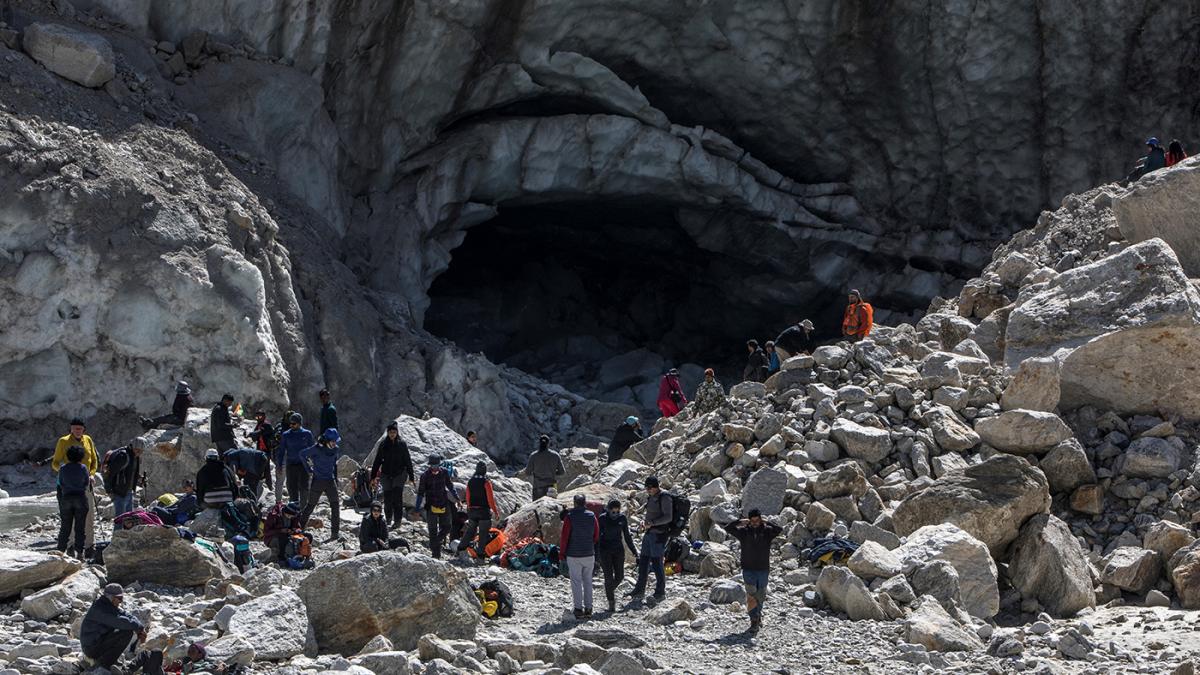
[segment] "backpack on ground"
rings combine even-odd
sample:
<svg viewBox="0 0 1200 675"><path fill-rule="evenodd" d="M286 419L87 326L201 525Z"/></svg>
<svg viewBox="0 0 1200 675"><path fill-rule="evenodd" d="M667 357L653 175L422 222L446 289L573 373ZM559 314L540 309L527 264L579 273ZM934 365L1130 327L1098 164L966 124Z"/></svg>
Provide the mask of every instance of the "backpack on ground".
<svg viewBox="0 0 1200 675"><path fill-rule="evenodd" d="M815 538L812 548L804 552L812 565L816 567L845 564L858 548L858 544L847 539L835 537Z"/></svg>
<svg viewBox="0 0 1200 675"><path fill-rule="evenodd" d="M678 536L688 528L691 506L689 499L685 496L672 493L667 493L672 502L672 510L673 518L667 530L667 536L672 539Z"/></svg>
<svg viewBox="0 0 1200 675"><path fill-rule="evenodd" d="M163 521L155 514L143 509L135 509L133 510L116 516L113 521L114 529L130 529L139 525L164 526Z"/></svg>
<svg viewBox="0 0 1200 675"><path fill-rule="evenodd" d="M249 542L247 538L239 535L230 539L234 549L234 563L240 574L244 574L247 569L251 569L256 566L256 562L251 552Z"/></svg>
<svg viewBox="0 0 1200 675"><path fill-rule="evenodd" d="M513 596L509 588L501 581L493 579L489 579L482 582L475 587L477 593L482 593L483 597L482 603L495 603L495 611L492 615L487 612L488 606L484 604L484 614L489 618L501 617L506 618L513 616L515 609Z"/></svg>
<svg viewBox="0 0 1200 675"><path fill-rule="evenodd" d="M690 544L685 538L676 536L671 538L667 543L664 550L664 563L670 563L682 561L690 548Z"/></svg>
<svg viewBox="0 0 1200 675"><path fill-rule="evenodd" d="M311 537L305 533L292 533L284 547L284 564L291 569L310 569L315 566L312 557L312 548Z"/></svg>
<svg viewBox="0 0 1200 675"><path fill-rule="evenodd" d="M352 478L353 486L353 491L351 497L351 501L354 508L369 508L371 504L375 499L375 495L371 483L370 473L369 469L361 468L354 473Z"/></svg>
<svg viewBox="0 0 1200 675"><path fill-rule="evenodd" d="M247 500L238 500L221 505L220 516L220 521L225 533L226 539L231 539L235 536L240 535L248 538L257 533L257 523L252 521L247 515L248 506L243 503ZM243 502L242 506L237 505L239 501Z"/></svg>
<svg viewBox="0 0 1200 675"><path fill-rule="evenodd" d="M498 554L504 549L506 542L506 537L503 531L497 528L491 528L489 531L491 538L488 544L484 549L484 558L490 558ZM476 548L479 538L478 536L470 544L466 550L471 557L477 557Z"/></svg>

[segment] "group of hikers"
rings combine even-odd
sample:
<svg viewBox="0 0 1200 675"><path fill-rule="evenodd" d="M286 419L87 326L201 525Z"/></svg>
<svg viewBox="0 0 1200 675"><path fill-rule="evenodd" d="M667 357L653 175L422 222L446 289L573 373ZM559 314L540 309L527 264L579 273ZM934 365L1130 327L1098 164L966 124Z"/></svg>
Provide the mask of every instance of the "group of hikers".
<svg viewBox="0 0 1200 675"><path fill-rule="evenodd" d="M140 465L145 448L141 437L100 457L82 419L71 420L68 434L57 440L50 466L55 470L61 520L56 549L82 559L98 560L95 538L96 477L99 473L114 509L114 523L184 524L207 508L236 519L239 505L249 502L256 511L266 489L274 491L274 502L255 531L226 527L240 570L249 561L248 538L260 537L282 567L310 568L314 538L309 530L312 515L323 496L330 506L330 542L342 542L337 465L342 453L337 411L328 390L320 390L319 428L309 430L301 413L289 410L278 427L259 409L246 446L236 437L238 409L231 394L224 394L209 414L211 446L194 478L182 480L182 493L159 497L148 510L136 508L136 489L146 481ZM352 505L365 508L358 535L360 554L411 546L397 533L405 518L405 485L415 487L415 515L425 519L430 555L440 559L448 540L459 539L453 552L462 560L487 560L499 531L492 526L501 519L486 461L478 461L461 494L456 488L457 471L453 462L433 453L419 475L396 422L391 422L373 452L373 460L354 476ZM663 490L656 475L644 479L646 499L639 547L619 499L600 506L577 494L563 511L558 558L564 575L570 578L574 616L581 620L592 617L594 569L599 566L609 613L617 611L616 589L623 580L626 548L636 560L637 578L627 597L640 604L654 575L653 601L665 598L667 548L687 528L688 499ZM119 584L108 584L86 614L80 634L83 651L95 664L111 668L135 639L145 640L145 625L121 607L124 592ZM771 542L781 531L754 509L725 528L741 545L741 564L751 630L760 628L766 593ZM804 319L761 347L751 339L745 379L762 382L781 369L783 361L814 349L813 322ZM533 500L554 495L565 469L561 456L543 434L520 475L531 483ZM164 665L162 652L142 651L129 665L144 672L225 672L221 664L207 664L204 645L195 643L180 662ZM870 334L874 311L857 290L851 291L842 326L843 337L856 341ZM144 429L184 425L195 398L189 383L179 381L170 414L139 418ZM678 415L688 404L675 369L663 376L658 404L664 416ZM725 392L709 368L692 404L699 415L726 406ZM614 434L607 453L610 464L643 438L639 417L629 416ZM465 437L472 446L479 442L475 431Z"/></svg>
<svg viewBox="0 0 1200 675"><path fill-rule="evenodd" d="M1150 137L1144 142L1148 152L1136 162L1133 170L1126 178L1127 184L1131 184L1148 174L1161 169L1173 166L1185 160L1188 156L1179 140L1173 139L1164 150L1158 137Z"/></svg>

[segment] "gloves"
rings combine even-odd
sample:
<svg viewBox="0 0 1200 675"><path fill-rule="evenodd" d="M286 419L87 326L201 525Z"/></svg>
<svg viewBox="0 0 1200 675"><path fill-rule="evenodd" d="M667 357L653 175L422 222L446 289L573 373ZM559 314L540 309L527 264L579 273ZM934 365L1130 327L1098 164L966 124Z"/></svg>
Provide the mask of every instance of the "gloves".
<svg viewBox="0 0 1200 675"><path fill-rule="evenodd" d="M569 569L566 560L561 560L559 564L560 575L565 576L569 576Z"/></svg>

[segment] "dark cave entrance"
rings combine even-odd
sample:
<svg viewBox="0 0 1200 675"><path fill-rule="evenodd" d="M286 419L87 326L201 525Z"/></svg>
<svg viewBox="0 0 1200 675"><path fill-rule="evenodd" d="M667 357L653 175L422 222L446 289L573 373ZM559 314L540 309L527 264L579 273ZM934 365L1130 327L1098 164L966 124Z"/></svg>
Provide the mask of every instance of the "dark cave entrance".
<svg viewBox="0 0 1200 675"><path fill-rule="evenodd" d="M746 299L741 280L753 273L744 262L700 248L678 224L672 207L588 202L502 209L495 219L470 229L462 245L453 251L449 268L432 284L424 328L471 351L482 352L492 360L525 370L585 396L627 402L651 410L658 378L666 367L681 367L689 396L705 367L716 367L727 387L739 378L745 361L744 341L751 336L765 342L788 324L777 304Z"/></svg>

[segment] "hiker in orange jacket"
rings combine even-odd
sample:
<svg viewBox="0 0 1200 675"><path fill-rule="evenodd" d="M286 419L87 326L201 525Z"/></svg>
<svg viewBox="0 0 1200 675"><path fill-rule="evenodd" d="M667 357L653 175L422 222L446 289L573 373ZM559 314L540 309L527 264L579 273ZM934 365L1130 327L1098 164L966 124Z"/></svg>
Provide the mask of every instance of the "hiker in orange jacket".
<svg viewBox="0 0 1200 675"><path fill-rule="evenodd" d="M842 332L850 341L857 342L869 335L873 325L873 309L871 305L863 300L860 292L856 289L849 292L848 297L849 303L845 311L842 327Z"/></svg>

